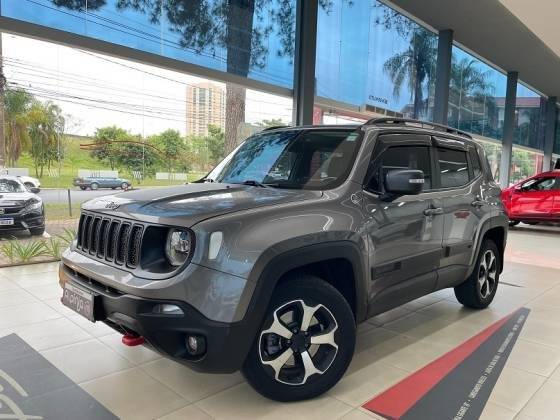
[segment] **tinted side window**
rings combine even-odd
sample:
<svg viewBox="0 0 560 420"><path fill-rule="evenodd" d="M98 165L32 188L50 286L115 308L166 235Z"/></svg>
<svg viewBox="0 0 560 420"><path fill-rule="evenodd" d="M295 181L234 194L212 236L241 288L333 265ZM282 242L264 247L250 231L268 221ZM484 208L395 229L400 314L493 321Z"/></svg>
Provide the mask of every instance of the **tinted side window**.
<svg viewBox="0 0 560 420"><path fill-rule="evenodd" d="M544 178L534 178L527 181L521 185L521 191L546 191L550 190L555 189L556 177L546 177Z"/></svg>
<svg viewBox="0 0 560 420"><path fill-rule="evenodd" d="M458 187L468 184L469 180L469 174L467 160L467 155L465 151L450 149L438 148L438 155L440 175L441 185L442 188Z"/></svg>
<svg viewBox="0 0 560 420"><path fill-rule="evenodd" d="M390 170L415 169L423 171L425 179L423 189L428 190L432 188L432 180L430 156L428 147L424 146L395 146L387 149L376 159L373 176L369 184L370 189L376 191L383 191L384 187L384 181L387 174Z"/></svg>
<svg viewBox="0 0 560 420"><path fill-rule="evenodd" d="M472 166L472 170L475 178L479 176L482 172L481 167L478 151L474 148L470 148L470 158Z"/></svg>

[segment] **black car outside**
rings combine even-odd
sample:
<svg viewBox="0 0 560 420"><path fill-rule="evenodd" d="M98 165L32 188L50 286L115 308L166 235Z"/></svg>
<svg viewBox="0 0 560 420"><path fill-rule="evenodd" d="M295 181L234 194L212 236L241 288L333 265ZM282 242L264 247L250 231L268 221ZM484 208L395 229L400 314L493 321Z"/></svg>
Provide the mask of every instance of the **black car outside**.
<svg viewBox="0 0 560 420"><path fill-rule="evenodd" d="M32 235L42 235L45 230L45 214L43 202L40 197L26 188L21 181L14 177L5 176L0 178L0 233L10 232L24 230L29 230Z"/></svg>

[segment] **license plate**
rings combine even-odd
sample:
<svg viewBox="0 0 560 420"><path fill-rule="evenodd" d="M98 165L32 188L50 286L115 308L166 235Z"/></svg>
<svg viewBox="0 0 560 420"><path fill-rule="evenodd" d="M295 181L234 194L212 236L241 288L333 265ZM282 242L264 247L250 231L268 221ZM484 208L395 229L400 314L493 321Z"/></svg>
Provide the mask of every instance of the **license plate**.
<svg viewBox="0 0 560 420"><path fill-rule="evenodd" d="M66 306L88 319L93 322L95 321L94 312L95 295L73 285L65 282L63 293L62 303Z"/></svg>
<svg viewBox="0 0 560 420"><path fill-rule="evenodd" d="M12 218L1 218L0 221L0 225L13 225L14 223L14 219Z"/></svg>

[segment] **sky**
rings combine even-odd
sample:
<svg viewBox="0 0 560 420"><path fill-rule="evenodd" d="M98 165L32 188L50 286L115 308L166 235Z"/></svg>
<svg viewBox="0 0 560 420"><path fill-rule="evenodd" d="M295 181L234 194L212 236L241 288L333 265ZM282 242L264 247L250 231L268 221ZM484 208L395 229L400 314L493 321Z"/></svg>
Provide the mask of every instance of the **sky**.
<svg viewBox="0 0 560 420"><path fill-rule="evenodd" d="M22 87L33 93L42 101L51 100L61 107L66 118L66 133L81 135L92 135L96 128L112 125L116 125L136 134L147 136L158 133L170 128L178 130L184 135L186 131L186 85L206 81L202 78L60 45L9 34L2 34L4 71L10 87ZM247 89L246 122L256 123L266 119L279 118L286 123L291 121L292 99ZM214 83L226 87L223 83Z"/></svg>

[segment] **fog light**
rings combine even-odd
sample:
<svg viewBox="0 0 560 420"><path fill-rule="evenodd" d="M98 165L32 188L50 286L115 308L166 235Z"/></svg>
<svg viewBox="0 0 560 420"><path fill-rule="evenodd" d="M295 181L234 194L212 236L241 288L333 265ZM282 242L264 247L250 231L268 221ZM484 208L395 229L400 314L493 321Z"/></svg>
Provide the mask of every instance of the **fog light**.
<svg viewBox="0 0 560 420"><path fill-rule="evenodd" d="M167 304L157 304L152 310L152 312L157 314L172 315L184 315L184 314L181 308L175 305Z"/></svg>
<svg viewBox="0 0 560 420"><path fill-rule="evenodd" d="M188 335L186 339L186 345L188 353L192 356L196 356L204 354L206 350L206 342L204 337L196 335Z"/></svg>

